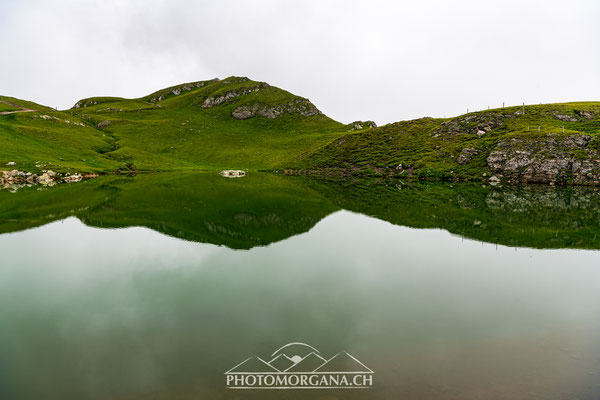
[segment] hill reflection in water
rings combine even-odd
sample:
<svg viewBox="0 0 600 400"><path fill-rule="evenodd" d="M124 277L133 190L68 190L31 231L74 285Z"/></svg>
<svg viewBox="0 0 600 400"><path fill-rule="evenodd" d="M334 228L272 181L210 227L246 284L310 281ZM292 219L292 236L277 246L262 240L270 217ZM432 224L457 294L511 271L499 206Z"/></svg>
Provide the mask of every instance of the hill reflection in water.
<svg viewBox="0 0 600 400"><path fill-rule="evenodd" d="M487 185L435 183L409 183L397 181L321 180L261 173L252 173L243 178L229 179L210 173L140 174L134 177L106 176L81 183L47 188L35 187L23 188L14 193L0 190L0 233L19 231L73 216L90 226L109 228L143 226L168 235L191 241L221 245L236 249L248 249L269 244L308 231L324 217L342 209L375 217L393 224L416 228L443 229L466 238L515 247L600 249L600 191L594 188L537 186L509 187L494 187Z"/></svg>

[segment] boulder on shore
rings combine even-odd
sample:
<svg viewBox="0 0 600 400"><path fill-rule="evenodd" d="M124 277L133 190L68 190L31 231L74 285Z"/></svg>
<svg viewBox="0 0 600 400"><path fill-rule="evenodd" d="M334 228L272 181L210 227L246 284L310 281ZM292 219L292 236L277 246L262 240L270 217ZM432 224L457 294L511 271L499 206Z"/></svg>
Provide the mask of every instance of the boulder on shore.
<svg viewBox="0 0 600 400"><path fill-rule="evenodd" d="M242 170L224 170L220 172L220 174L221 176L231 178L244 177L246 174L246 172Z"/></svg>
<svg viewBox="0 0 600 400"><path fill-rule="evenodd" d="M86 173L82 174L76 173L63 175L51 170L43 170L41 176L33 173L17 170L13 170L9 171L5 170L0 170L0 189L8 187L15 189L15 190L23 186L30 186L33 184L40 184L44 186L52 186L58 183L63 182L69 183L76 182L97 177L99 174L91 173Z"/></svg>

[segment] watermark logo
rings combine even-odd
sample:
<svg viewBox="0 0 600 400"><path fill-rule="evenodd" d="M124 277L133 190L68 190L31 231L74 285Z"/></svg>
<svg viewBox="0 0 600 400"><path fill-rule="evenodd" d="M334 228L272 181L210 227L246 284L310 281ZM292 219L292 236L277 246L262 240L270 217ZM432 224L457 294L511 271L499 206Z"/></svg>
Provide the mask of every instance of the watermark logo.
<svg viewBox="0 0 600 400"><path fill-rule="evenodd" d="M367 389L373 386L373 371L355 357L344 351L338 353L328 358L324 357L319 350L305 343L293 342L285 345L275 351L268 357L251 356L226 372L226 386L231 389Z"/></svg>

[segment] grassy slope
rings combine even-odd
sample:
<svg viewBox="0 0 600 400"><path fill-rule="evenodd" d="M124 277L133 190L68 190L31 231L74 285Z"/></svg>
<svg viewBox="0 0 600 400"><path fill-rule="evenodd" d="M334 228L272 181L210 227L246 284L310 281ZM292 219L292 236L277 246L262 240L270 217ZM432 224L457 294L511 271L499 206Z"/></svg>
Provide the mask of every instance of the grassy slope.
<svg viewBox="0 0 600 400"><path fill-rule="evenodd" d="M106 136L92 126L88 122L64 112L60 112L47 107L17 99L0 96L0 101L6 101L24 108L37 110L33 112L28 112L0 115L0 169L6 168L10 169L14 168L34 172L39 172L43 169L52 169L63 172L73 171L80 172L103 171L119 168L120 164L101 155L97 150L106 147L108 143ZM7 167L7 162L16 162L15 166Z"/></svg>
<svg viewBox="0 0 600 400"><path fill-rule="evenodd" d="M116 149L103 155L119 162L133 164L139 170L213 169L234 168L255 170L273 168L293 162L325 145L345 131L345 126L323 115L303 117L297 114L287 114L275 119L269 119L259 116L244 120L236 120L231 117L232 110L241 105L256 104L277 105L299 97L275 87L265 87L258 91L235 98L215 107L202 108L203 101L209 96L220 96L232 90L254 87L259 83L242 78L232 77L222 81L210 82L199 88L190 83L191 90L182 90L178 96L169 91L184 85L162 90L140 99L128 100L117 98L94 98L83 101L90 106L71 110L76 114L95 124L108 119L112 123L102 131L115 139ZM166 98L162 101L150 102L159 95Z"/></svg>
<svg viewBox="0 0 600 400"><path fill-rule="evenodd" d="M0 112L11 112L19 110L21 108L15 107L7 103L0 101Z"/></svg>
<svg viewBox="0 0 600 400"><path fill-rule="evenodd" d="M559 136L574 134L587 134L595 137L591 145L594 149L600 147L600 103L595 102L524 106L525 114L520 116L523 107L511 107L472 113L453 118L443 119L424 118L416 120L393 123L372 130L347 134L289 167L313 170L330 168L351 171L355 174L373 174L394 172L399 164L410 172L414 170L417 175L442 178L457 177L461 178L480 176L489 170L486 163L486 158L500 140L521 137L532 141L551 132ZM464 165L457 164L457 159L463 148L471 148L482 151L472 161ZM575 113L580 110L593 111L595 118L588 120ZM492 130L481 136L476 135L477 127L491 125ZM576 117L578 122L566 122L557 118L555 114ZM540 126L540 134L536 131ZM565 133L561 132L564 125Z"/></svg>

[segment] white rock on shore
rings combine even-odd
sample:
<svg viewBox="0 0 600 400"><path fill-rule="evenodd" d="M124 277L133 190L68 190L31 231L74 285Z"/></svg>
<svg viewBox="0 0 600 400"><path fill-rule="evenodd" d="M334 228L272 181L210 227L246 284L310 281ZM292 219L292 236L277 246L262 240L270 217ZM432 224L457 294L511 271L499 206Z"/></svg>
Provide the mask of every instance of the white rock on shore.
<svg viewBox="0 0 600 400"><path fill-rule="evenodd" d="M246 172L242 170L224 170L220 172L220 174L221 176L231 178L244 177L246 174Z"/></svg>

